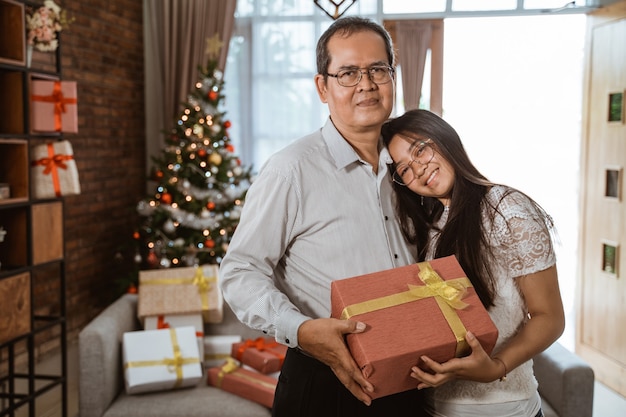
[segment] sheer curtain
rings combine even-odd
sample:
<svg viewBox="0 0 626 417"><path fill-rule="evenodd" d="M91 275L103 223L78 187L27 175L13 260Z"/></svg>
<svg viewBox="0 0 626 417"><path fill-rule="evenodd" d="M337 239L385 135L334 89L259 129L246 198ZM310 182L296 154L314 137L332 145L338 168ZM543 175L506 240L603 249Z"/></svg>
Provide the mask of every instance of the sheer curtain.
<svg viewBox="0 0 626 417"><path fill-rule="evenodd" d="M180 110L180 103L184 101L198 79L198 66L206 64L207 57L206 48L206 40L217 33L223 43L219 58L219 66L223 70L225 66L229 42L233 29L236 0L143 0L144 11L146 127L146 140L147 170L151 165L151 156L158 154L163 144L162 132L170 128L176 119Z"/></svg>

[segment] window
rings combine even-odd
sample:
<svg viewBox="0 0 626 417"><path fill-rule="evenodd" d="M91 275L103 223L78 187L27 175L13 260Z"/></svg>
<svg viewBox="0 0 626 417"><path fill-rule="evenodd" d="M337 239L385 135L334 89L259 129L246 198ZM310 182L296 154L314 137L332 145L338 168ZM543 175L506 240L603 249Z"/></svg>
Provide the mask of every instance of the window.
<svg viewBox="0 0 626 417"><path fill-rule="evenodd" d="M492 180L515 186L531 195L554 216L562 245L556 248L561 287L566 313L573 314L578 220L578 174L585 15L571 12L550 14L537 10L529 15L529 10L512 10L506 17L501 10L481 12L483 17L468 16L466 11L455 14L452 0L440 1L447 12L444 28L443 116L457 129L477 167ZM311 6L314 2L258 2L239 0L236 35L232 40L226 72L226 111L233 124L231 135L245 164L252 164L256 172L268 156L294 140L320 127L329 113L318 98L313 81L315 73L315 44L321 33L332 21L322 12ZM396 14L389 16L381 12L396 13L406 9L404 0L359 0L345 13L371 17L381 22L387 18L398 18ZM573 326L566 328L564 344L573 348ZM528 8L541 7L537 0L524 0ZM428 94L428 70L425 75L423 93ZM561 1L550 1L549 6L558 8ZM465 0L457 3L469 7L470 2ZM402 112L401 104L395 111Z"/></svg>

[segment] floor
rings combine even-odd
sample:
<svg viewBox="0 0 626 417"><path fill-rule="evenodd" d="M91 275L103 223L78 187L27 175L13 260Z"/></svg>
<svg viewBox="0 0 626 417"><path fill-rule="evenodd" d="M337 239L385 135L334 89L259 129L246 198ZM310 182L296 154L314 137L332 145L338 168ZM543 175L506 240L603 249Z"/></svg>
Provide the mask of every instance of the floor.
<svg viewBox="0 0 626 417"><path fill-rule="evenodd" d="M616 393L599 382L595 382L593 416L600 417L623 417L626 413L626 398ZM78 366L78 360L77 347L76 343L70 343L68 349L68 417L78 417L78 388L77 384ZM41 397L36 410L36 417L62 417L59 402L59 392L53 390L49 393ZM51 372L55 372L54 368L59 366L59 358L51 357L41 362L40 366L42 371ZM23 409L15 415L19 417L28 416L27 410Z"/></svg>

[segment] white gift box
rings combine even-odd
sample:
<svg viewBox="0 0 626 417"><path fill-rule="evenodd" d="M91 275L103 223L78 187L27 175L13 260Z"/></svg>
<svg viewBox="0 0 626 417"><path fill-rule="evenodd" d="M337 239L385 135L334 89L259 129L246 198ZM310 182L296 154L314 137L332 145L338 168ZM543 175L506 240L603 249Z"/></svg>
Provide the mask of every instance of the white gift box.
<svg viewBox="0 0 626 417"><path fill-rule="evenodd" d="M199 358L202 360L204 356L204 338L203 317L199 312L198 314L164 315L146 317L144 321L144 330L152 330L190 326L194 327L199 353Z"/></svg>
<svg viewBox="0 0 626 417"><path fill-rule="evenodd" d="M210 335L204 337L204 365L205 369L222 366L226 359L231 356L232 344L242 342L242 337L239 335Z"/></svg>
<svg viewBox="0 0 626 417"><path fill-rule="evenodd" d="M190 326L176 328L127 332L123 336L123 358L126 394L136 394L146 392L179 388L196 385L203 377L203 373L196 340L195 328Z"/></svg>
<svg viewBox="0 0 626 417"><path fill-rule="evenodd" d="M31 161L31 187L33 196L40 199L64 196L77 195L81 193L78 173L71 143L66 140L62 140L34 146L32 150Z"/></svg>

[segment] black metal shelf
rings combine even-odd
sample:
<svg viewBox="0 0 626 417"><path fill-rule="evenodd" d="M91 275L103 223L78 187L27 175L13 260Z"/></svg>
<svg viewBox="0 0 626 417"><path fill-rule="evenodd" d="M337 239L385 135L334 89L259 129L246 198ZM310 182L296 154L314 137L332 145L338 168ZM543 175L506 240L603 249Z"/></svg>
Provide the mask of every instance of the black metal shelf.
<svg viewBox="0 0 626 417"><path fill-rule="evenodd" d="M54 390L60 390L60 416L67 417L67 338L65 248L60 259L44 259L40 262L34 259L33 224L33 205L59 202L63 214L64 198L34 199L31 194L30 185L27 180L28 190L17 194L18 198L4 199L0 205L0 219L7 220L14 216L27 225L17 230L25 232L25 255L11 256L0 271L0 283L22 274L28 274L30 297L30 330L0 343L0 417L22 415L34 417L41 397ZM13 56L0 57L0 76L4 77L3 86L11 88L10 92L4 91L0 98L5 100L5 104L0 103L0 108L24 119L3 119L9 123L0 123L0 142L17 139L27 142L27 164L30 165L32 144L43 141L61 139L64 135L57 133L33 133L30 128L30 79L35 78L50 78L61 79L60 45L49 62L45 62L44 67L33 65L27 67L25 55L23 65ZM60 354L58 372L41 372L38 354L40 340L50 341L59 340ZM12 55L20 55L17 51L26 46L25 21L22 28L11 32L3 32L0 41L9 46ZM0 14L11 8L10 15L20 14L13 9L20 8L35 7L43 6L43 0L0 0ZM38 278L54 284L54 293L50 292L40 295L35 292ZM10 99L13 93L22 99L18 108ZM0 243L0 251L7 251L6 243ZM22 32L23 39L14 39L13 35ZM30 166L22 170L30 177ZM8 115L0 113L0 121ZM9 162L21 167L9 157ZM8 175L13 179L22 177L15 175ZM49 309L39 313L44 305ZM64 222L62 213L60 221ZM22 233L14 233L15 237Z"/></svg>

